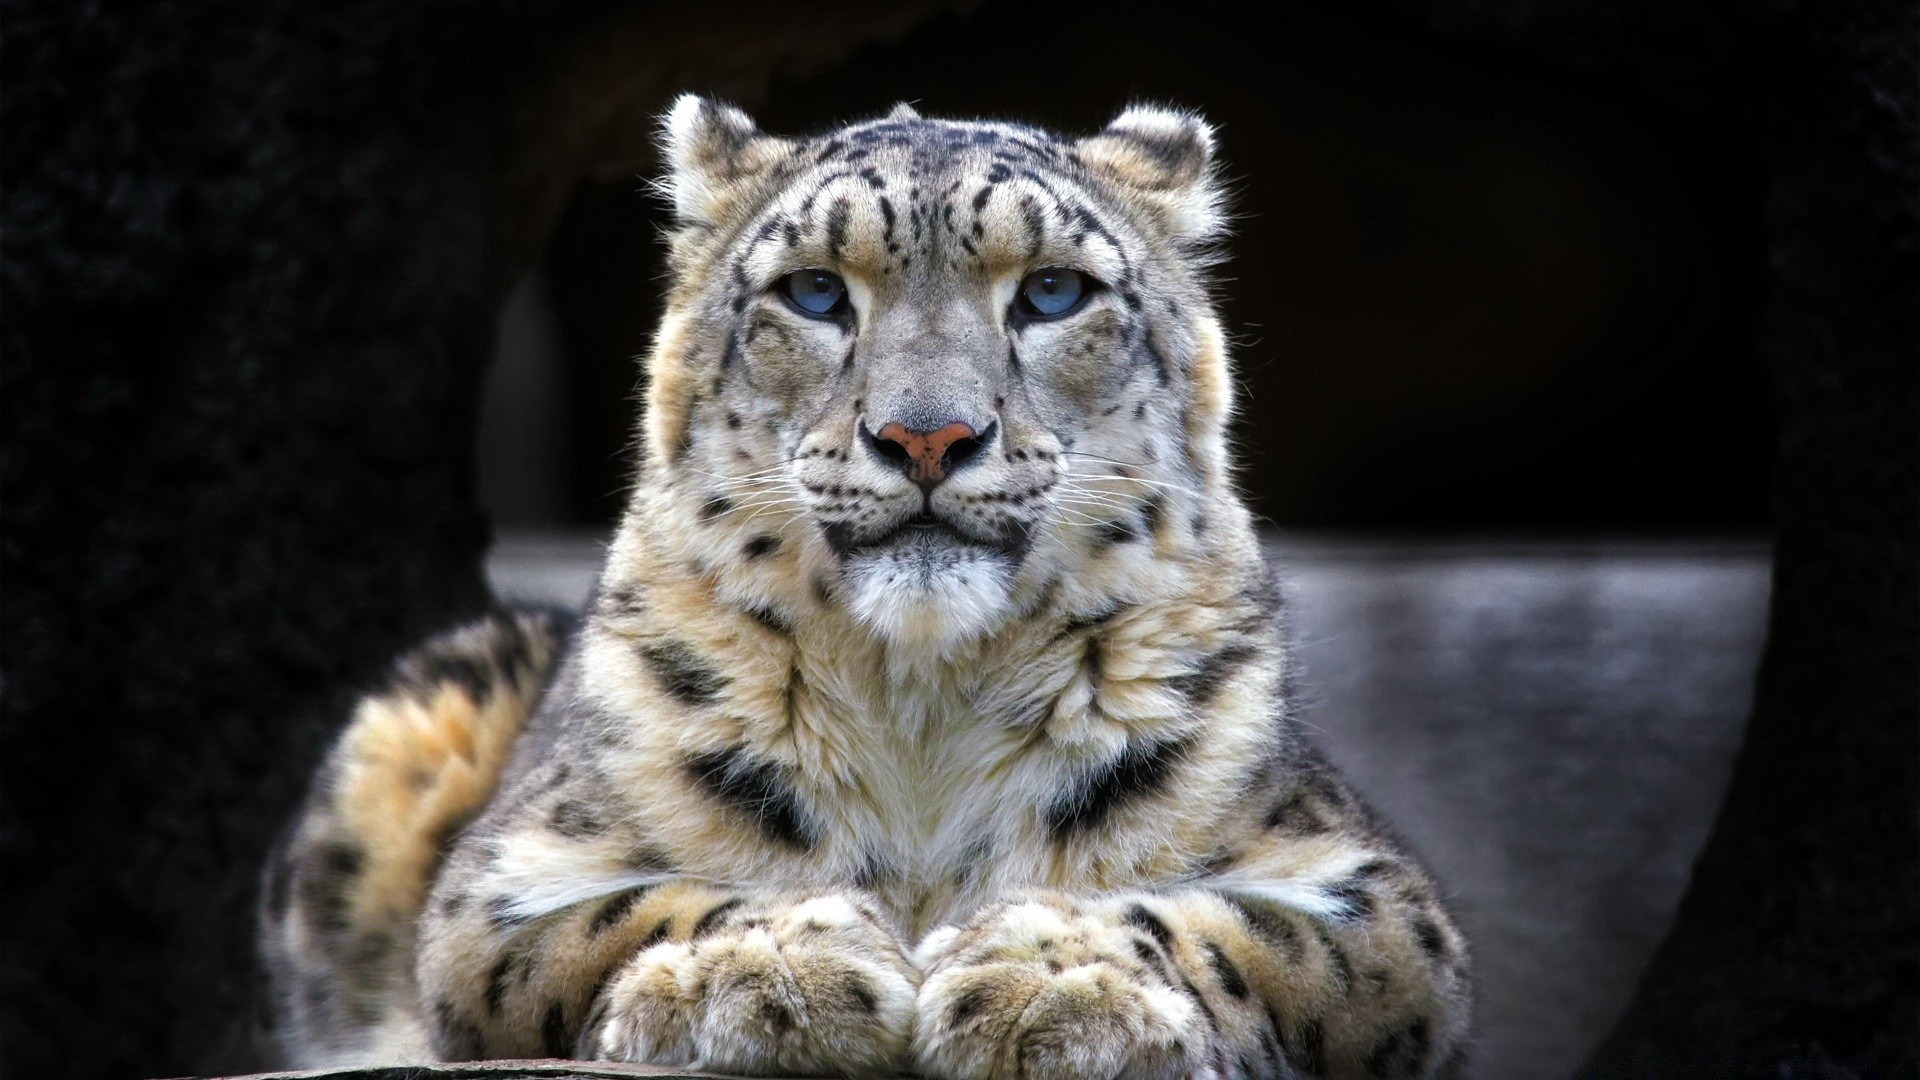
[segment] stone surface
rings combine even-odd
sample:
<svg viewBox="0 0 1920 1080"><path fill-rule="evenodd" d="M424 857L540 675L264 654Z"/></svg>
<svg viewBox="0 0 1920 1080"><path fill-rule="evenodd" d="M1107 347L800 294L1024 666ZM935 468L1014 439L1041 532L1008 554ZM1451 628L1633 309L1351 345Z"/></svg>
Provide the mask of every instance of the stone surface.
<svg viewBox="0 0 1920 1080"><path fill-rule="evenodd" d="M594 1062L576 1062L545 1060L500 1060L502 1061L309 1070L256 1074L230 1080L623 1080L634 1077L667 1078L717 1078L723 1074L699 1073L659 1066Z"/></svg>

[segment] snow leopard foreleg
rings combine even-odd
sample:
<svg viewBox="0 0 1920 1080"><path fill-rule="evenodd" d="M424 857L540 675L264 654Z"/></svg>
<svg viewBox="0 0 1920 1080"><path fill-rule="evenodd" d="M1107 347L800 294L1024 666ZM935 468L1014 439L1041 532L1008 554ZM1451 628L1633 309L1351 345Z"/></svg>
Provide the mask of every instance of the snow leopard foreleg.
<svg viewBox="0 0 1920 1080"><path fill-rule="evenodd" d="M1200 881L1186 887L1082 896L1042 892L988 906L964 926L931 933L917 953L925 973L917 1010L914 1047L921 1074L954 1080L1014 1075L1032 1077L1426 1077L1451 1075L1459 1068L1466 1023L1463 944L1417 876L1382 858L1316 887L1236 877L1231 888Z"/></svg>
<svg viewBox="0 0 1920 1080"><path fill-rule="evenodd" d="M729 887L688 879L638 886L529 918L485 899L499 887L482 871L453 874L423 920L420 979L436 1056L448 1060L537 1056L675 1064L738 1074L883 1075L903 1066L919 976L879 905L855 890L791 891Z"/></svg>

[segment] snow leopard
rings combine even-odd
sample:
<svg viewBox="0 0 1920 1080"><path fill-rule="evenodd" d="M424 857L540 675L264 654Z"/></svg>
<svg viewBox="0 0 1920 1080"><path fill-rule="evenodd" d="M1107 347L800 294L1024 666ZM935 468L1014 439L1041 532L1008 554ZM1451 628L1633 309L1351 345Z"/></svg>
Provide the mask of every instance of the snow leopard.
<svg viewBox="0 0 1920 1080"><path fill-rule="evenodd" d="M280 1038L293 1065L547 1057L663 1063L747 1075L1099 1078L1446 1077L1463 1066L1471 1006L1468 948L1431 875L1310 744L1294 711L1281 591L1236 484L1229 434L1234 374L1210 284L1228 224L1213 127L1191 111L1134 105L1092 136L1063 136L1025 124L924 118L910 106L808 138L775 137L733 105L686 95L662 119L669 287L647 360L638 473L588 610L571 634L550 616L502 611L424 643L363 697L266 874L261 920Z"/></svg>

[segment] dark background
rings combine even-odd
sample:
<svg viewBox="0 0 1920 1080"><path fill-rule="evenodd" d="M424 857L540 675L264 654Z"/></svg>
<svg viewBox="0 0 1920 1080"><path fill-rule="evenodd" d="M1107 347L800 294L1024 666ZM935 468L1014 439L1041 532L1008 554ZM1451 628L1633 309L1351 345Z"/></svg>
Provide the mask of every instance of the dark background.
<svg viewBox="0 0 1920 1080"><path fill-rule="evenodd" d="M1920 1053L1920 874L1916 874L1920 611L1916 271L1916 11L1882 0L1754 4L1369 0L1258 12L1220 5L655 4L239 0L106 5L10 0L0 7L0 590L0 1074L130 1077L256 1066L250 907L257 867L351 695L409 642L490 602L480 563L492 526L602 526L618 507L633 388L656 289L650 119L674 91L704 88L742 101L774 131L811 130L909 97L930 113L994 113L1091 130L1134 95L1196 105L1218 124L1242 219L1222 294L1242 365L1246 486L1279 525L1417 533L1689 534L1764 531L1777 552L1768 643L1745 747L1676 923L1594 1064L1607 1071L1700 1067L1790 1076L1908 1075Z"/></svg>
<svg viewBox="0 0 1920 1080"><path fill-rule="evenodd" d="M753 104L763 128L805 134L912 99L925 115L1010 117L1068 131L1094 132L1130 100L1197 106L1216 124L1238 219L1230 263L1220 272L1224 314L1239 343L1245 485L1259 510L1285 526L1372 530L1663 533L1763 529L1772 417L1755 331L1763 289L1759 137L1733 106L1750 89L1734 84L1684 96L1622 84L1614 73L1567 68L1483 39L1452 37L1373 13L1341 22L1283 5L1189 19L1062 11L1041 45L1030 6L991 4L933 16L898 40L869 45L807 77L777 76ZM636 366L654 319L663 208L630 172L577 187L545 252L543 287L557 341L549 414L518 420L531 439L485 492L502 521L609 525L621 507Z"/></svg>

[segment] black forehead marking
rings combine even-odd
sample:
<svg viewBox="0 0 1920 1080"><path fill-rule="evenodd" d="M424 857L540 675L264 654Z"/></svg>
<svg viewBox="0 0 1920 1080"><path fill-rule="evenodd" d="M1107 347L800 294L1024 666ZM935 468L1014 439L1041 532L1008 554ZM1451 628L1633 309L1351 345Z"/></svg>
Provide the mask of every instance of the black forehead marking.
<svg viewBox="0 0 1920 1080"><path fill-rule="evenodd" d="M1079 199L1063 195L1048 179L1032 169L1024 168L1017 174L1037 186L1053 200L1053 213L1062 225L1079 225L1078 229L1070 239L1077 245L1083 244L1088 235L1097 236L1106 242L1121 263L1124 277L1131 280L1133 276L1133 262L1126 249L1090 208Z"/></svg>
<svg viewBox="0 0 1920 1080"><path fill-rule="evenodd" d="M849 134L849 139L858 144L870 144L887 141L891 137L910 135L912 121L880 121L867 125L854 128Z"/></svg>
<svg viewBox="0 0 1920 1080"><path fill-rule="evenodd" d="M1064 225L1074 220L1066 201L1048 180L1031 168L1023 168L1018 171L1017 175L1038 187L1054 201L1054 213Z"/></svg>
<svg viewBox="0 0 1920 1080"><path fill-rule="evenodd" d="M1080 230L1076 235L1076 242L1083 240L1086 235L1097 235L1115 247L1119 246L1117 241L1105 227L1103 222L1084 204L1076 203L1071 208L1075 222L1080 226Z"/></svg>
<svg viewBox="0 0 1920 1080"><path fill-rule="evenodd" d="M1051 144L1051 136L1041 136L1046 142L1036 143L1026 138L1018 137L1011 137L1008 141L1035 157L1049 163L1056 162L1060 156L1058 150Z"/></svg>
<svg viewBox="0 0 1920 1080"><path fill-rule="evenodd" d="M828 213L826 225L828 251L831 258L838 259L845 244L849 218L849 200L844 196L835 199Z"/></svg>
<svg viewBox="0 0 1920 1080"><path fill-rule="evenodd" d="M817 199L836 183L856 175L852 170L839 170L819 179L801 205L798 212L803 219L810 214Z"/></svg>
<svg viewBox="0 0 1920 1080"><path fill-rule="evenodd" d="M1019 208L1026 226L1028 238L1028 248L1026 257L1029 262L1037 258L1042 247L1044 234L1045 215L1031 194L1020 197Z"/></svg>
<svg viewBox="0 0 1920 1080"><path fill-rule="evenodd" d="M1027 259L1038 258L1044 245L1048 216L1057 220L1066 241L1080 246L1095 236L1112 250L1121 269L1119 285L1139 278L1127 249L1078 187L1080 165L1070 143L1042 130L1011 125L916 119L879 120L819 137L809 158L827 174L816 178L795 213L762 223L750 249L777 237L795 248L807 230L824 227L826 246L836 259L842 253L852 227L848 195L828 190L842 180L859 179L869 191L886 191L889 175L870 162L875 149L906 147L906 174L910 179L937 178L937 195L914 183L902 208L893 197L878 197L882 239L887 255L899 258L887 271L906 270L912 259L901 251L909 237L916 250L944 228L967 256L978 258L977 240L985 234L982 216L997 186L1019 177L1039 190L1019 194L1019 212L1027 237ZM956 193L970 185L971 220L956 220ZM824 223L812 216L820 201L832 198Z"/></svg>
<svg viewBox="0 0 1920 1080"><path fill-rule="evenodd" d="M902 146L912 148L918 156L934 150L954 155L971 147L991 147L995 157L1011 160L1019 154L1049 162L1060 160L1057 142L1051 135L1035 129L993 124L975 124L938 120L915 119L911 120L881 120L851 128L837 135L816 154L816 161L825 161L839 155L839 150L828 151L844 139L858 147L869 149L879 146ZM857 149L844 155L850 162L861 152Z"/></svg>

